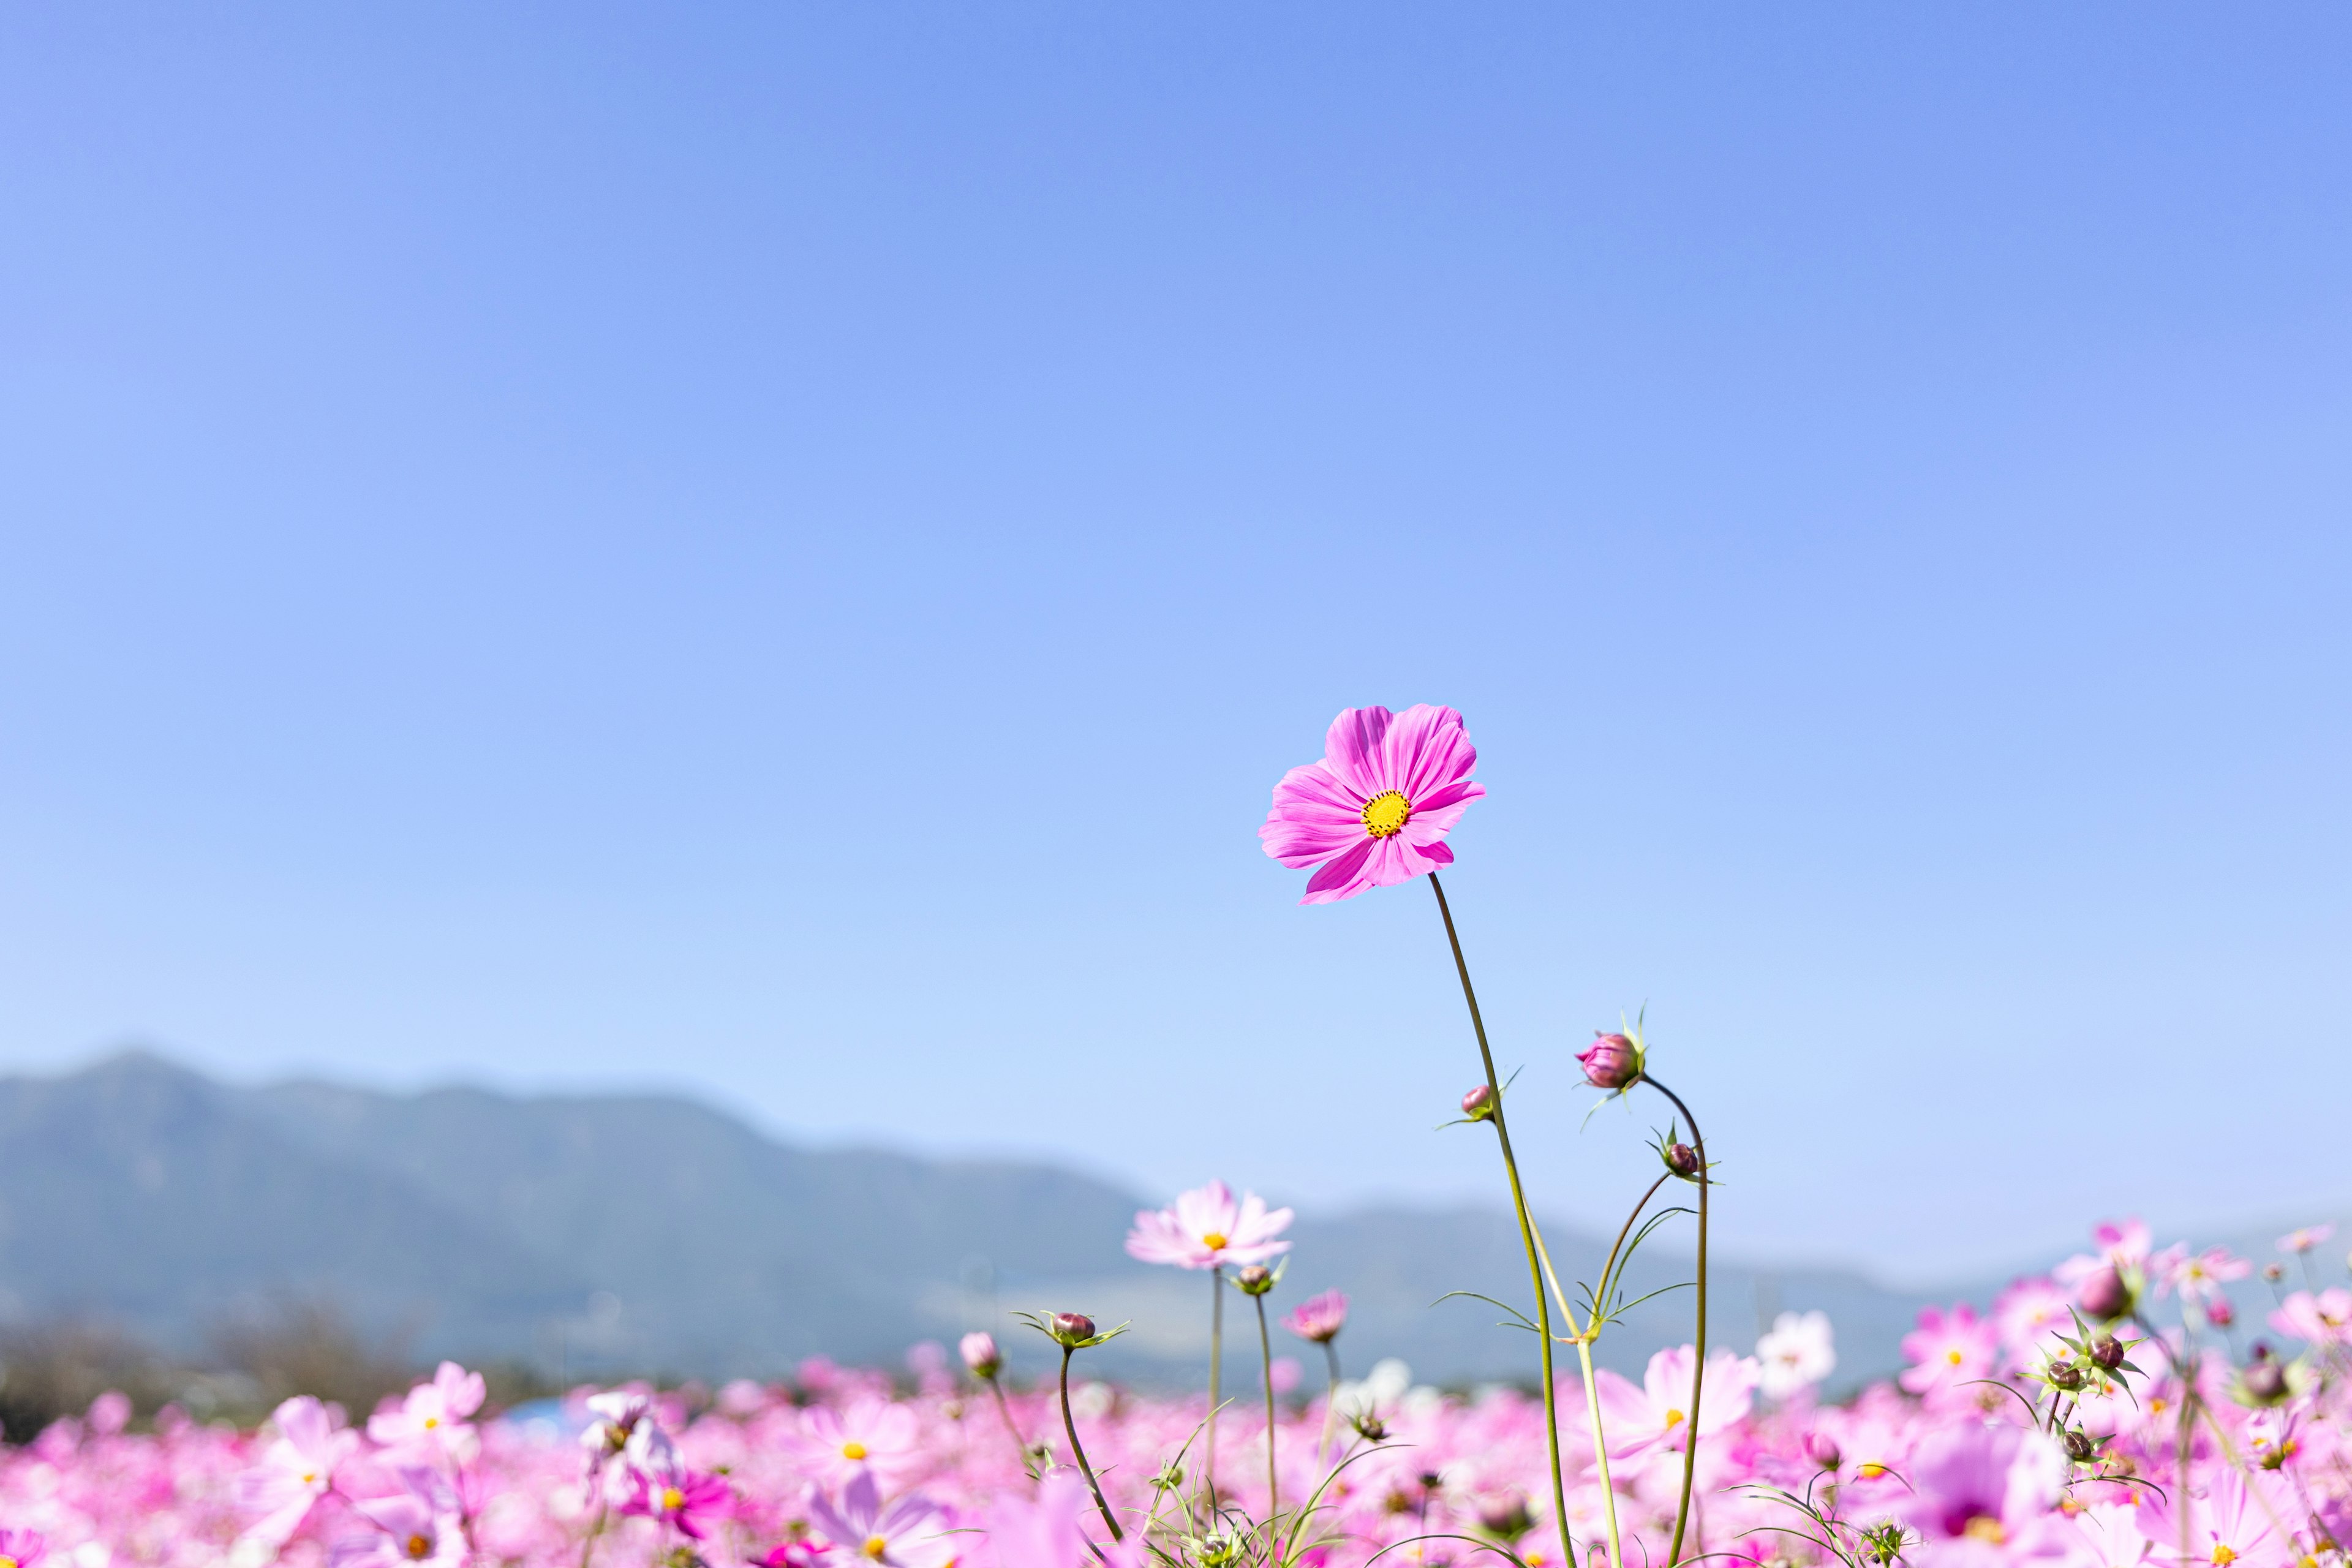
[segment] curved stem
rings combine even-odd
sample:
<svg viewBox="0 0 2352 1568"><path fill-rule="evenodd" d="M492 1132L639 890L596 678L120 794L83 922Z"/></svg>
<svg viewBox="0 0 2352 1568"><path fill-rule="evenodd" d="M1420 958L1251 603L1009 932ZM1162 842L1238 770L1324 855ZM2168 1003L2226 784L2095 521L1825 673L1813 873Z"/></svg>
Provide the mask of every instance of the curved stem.
<svg viewBox="0 0 2352 1568"><path fill-rule="evenodd" d="M1666 1097L1691 1126L1693 1145L1697 1158L1699 1197L1696 1263L1696 1321L1689 1428L1685 1440L1685 1456L1675 1528L1669 1550L1667 1568L1677 1564L1691 1510L1702 1393L1707 1345L1708 1257L1710 1179L1705 1142L1695 1118L1678 1096L1645 1071L1642 1079Z"/></svg>
<svg viewBox="0 0 2352 1568"><path fill-rule="evenodd" d="M1275 1519L1278 1511L1278 1491L1276 1448L1276 1400L1271 1380L1271 1351L1264 1295L1254 1296L1260 1332L1266 1422L1268 1500L1267 1513L1270 1542Z"/></svg>
<svg viewBox="0 0 2352 1568"><path fill-rule="evenodd" d="M1108 1507L1101 1488L1085 1456L1076 1429L1070 1404L1068 1381L1069 1366L1074 1352L1066 1344L1060 1374L1060 1405L1073 1457L1089 1486L1098 1509L1114 1542L1123 1541L1123 1532Z"/></svg>
<svg viewBox="0 0 2352 1568"><path fill-rule="evenodd" d="M1209 1520L1214 1521L1218 1510L1214 1475L1218 1416L1221 1396L1223 1291L1222 1265L1211 1269L1213 1294L1212 1340L1203 1474Z"/></svg>
<svg viewBox="0 0 2352 1568"><path fill-rule="evenodd" d="M1030 1448L1011 1415L1008 1403L1000 1383L994 1375L986 1379L1003 1425L1015 1444L1017 1452L1025 1473L1034 1479L1035 1473L1030 1456Z"/></svg>
<svg viewBox="0 0 2352 1568"><path fill-rule="evenodd" d="M1564 1564L1576 1562L1570 1533L1559 1452L1552 1321L1534 1233L1506 1124L1502 1089L1459 939L1439 879L1433 871L1428 877L1440 909L1475 1034L1490 1094L1491 1120L1497 1136L1529 1268L1538 1319L1543 1403L1555 1517Z"/></svg>

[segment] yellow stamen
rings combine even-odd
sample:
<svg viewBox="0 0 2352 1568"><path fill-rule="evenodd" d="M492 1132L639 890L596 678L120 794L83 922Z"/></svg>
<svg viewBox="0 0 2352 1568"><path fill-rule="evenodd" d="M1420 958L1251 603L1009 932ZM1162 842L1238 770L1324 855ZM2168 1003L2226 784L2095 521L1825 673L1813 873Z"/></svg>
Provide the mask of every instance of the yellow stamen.
<svg viewBox="0 0 2352 1568"><path fill-rule="evenodd" d="M1877 1461L1866 1461L1858 1467L1857 1473L1860 1478L1866 1479L1874 1479L1887 1474L1888 1467Z"/></svg>
<svg viewBox="0 0 2352 1568"><path fill-rule="evenodd" d="M2218 1542L2214 1544L2210 1556L2210 1562L2218 1568L2225 1568L2236 1560L2239 1554L2226 1543Z"/></svg>
<svg viewBox="0 0 2352 1568"><path fill-rule="evenodd" d="M862 1547L862 1552L866 1557L878 1562L884 1558L887 1551L887 1542L885 1538L877 1535L868 1538Z"/></svg>
<svg viewBox="0 0 2352 1568"><path fill-rule="evenodd" d="M1668 1408L1664 1423L1664 1428L1669 1431L1685 1419L1685 1413L1677 1408Z"/></svg>
<svg viewBox="0 0 2352 1568"><path fill-rule="evenodd" d="M1362 808L1361 818L1368 834L1376 838L1390 837L1400 831L1409 819L1412 810L1411 803L1401 792L1391 790L1374 795Z"/></svg>
<svg viewBox="0 0 2352 1568"><path fill-rule="evenodd" d="M665 1511L675 1512L683 1508L685 1500L682 1491L675 1487L667 1487L662 1493L662 1506Z"/></svg>
<svg viewBox="0 0 2352 1568"><path fill-rule="evenodd" d="M1947 1352L1947 1359L1948 1363L1955 1366L1960 1365L1964 1359L1963 1352L1957 1349Z"/></svg>
<svg viewBox="0 0 2352 1568"><path fill-rule="evenodd" d="M423 1422L424 1427L429 1430L437 1427L439 1421L437 1416L427 1415Z"/></svg>
<svg viewBox="0 0 2352 1568"><path fill-rule="evenodd" d="M845 1443L842 1447L841 1451L844 1458L854 1462L866 1460L869 1452L861 1442L852 1440Z"/></svg>
<svg viewBox="0 0 2352 1568"><path fill-rule="evenodd" d="M432 1543L428 1537L421 1533L414 1533L405 1541L406 1554L413 1559L422 1559L430 1554Z"/></svg>
<svg viewBox="0 0 2352 1568"><path fill-rule="evenodd" d="M2006 1530L1999 1519L1987 1515L1979 1515L1969 1520L1964 1529L1963 1534L1969 1538L1999 1545L2006 1542Z"/></svg>
<svg viewBox="0 0 2352 1568"><path fill-rule="evenodd" d="M1223 1250L1228 1244L1229 1238L1223 1232L1212 1231L1204 1234L1201 1239L1205 1247L1212 1251Z"/></svg>

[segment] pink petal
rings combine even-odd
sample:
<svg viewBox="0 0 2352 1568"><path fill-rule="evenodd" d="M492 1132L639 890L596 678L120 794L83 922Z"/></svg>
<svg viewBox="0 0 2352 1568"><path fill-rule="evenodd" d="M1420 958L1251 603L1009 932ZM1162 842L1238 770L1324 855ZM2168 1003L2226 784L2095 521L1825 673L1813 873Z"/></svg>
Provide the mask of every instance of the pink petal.
<svg viewBox="0 0 2352 1568"><path fill-rule="evenodd" d="M1311 878L1300 903L1310 904L1336 902L1378 886L1364 872L1377 845L1384 841L1365 837L1351 848L1324 864Z"/></svg>
<svg viewBox="0 0 2352 1568"><path fill-rule="evenodd" d="M1341 782L1359 791L1364 799L1387 789L1398 787L1381 769L1382 742L1393 718L1384 707L1343 710L1328 730L1325 764Z"/></svg>

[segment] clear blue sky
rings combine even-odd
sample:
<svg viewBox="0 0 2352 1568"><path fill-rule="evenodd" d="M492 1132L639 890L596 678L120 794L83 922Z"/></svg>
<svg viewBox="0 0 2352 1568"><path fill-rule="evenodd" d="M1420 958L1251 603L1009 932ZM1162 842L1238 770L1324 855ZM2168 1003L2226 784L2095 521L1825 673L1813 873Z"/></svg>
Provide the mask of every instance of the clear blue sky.
<svg viewBox="0 0 2352 1568"><path fill-rule="evenodd" d="M1309 910L1254 837L1272 784L1348 703L1448 701L1467 713L1491 793L1458 830L1452 888L1549 1203L1595 1218L1622 1202L1643 1122L1578 1116L1570 1049L1646 1001L1663 1073L1710 1118L1731 1246L1932 1275L2035 1252L2126 1206L2177 1220L2311 1212L2352 1199L2336 1136L2352 1018L2352 16L2337 5L445 5L16 7L0 29L0 1067L54 1068L135 1038L228 1075L688 1089L801 1137L1054 1152L1157 1190L1221 1173L1299 1204L1495 1193L1483 1139L1433 1131L1475 1061L1424 888Z"/></svg>

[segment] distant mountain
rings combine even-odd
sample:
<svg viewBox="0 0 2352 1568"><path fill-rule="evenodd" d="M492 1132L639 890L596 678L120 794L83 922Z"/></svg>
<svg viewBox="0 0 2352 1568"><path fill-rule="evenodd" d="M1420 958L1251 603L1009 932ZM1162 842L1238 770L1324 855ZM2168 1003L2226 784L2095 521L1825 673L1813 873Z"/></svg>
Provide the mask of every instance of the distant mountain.
<svg viewBox="0 0 2352 1568"><path fill-rule="evenodd" d="M910 1343L987 1325L1033 1369L1045 1364L1003 1316L1010 1307L1074 1307L1136 1325L1097 1364L1146 1380L1186 1372L1206 1350L1202 1279L1130 1263L1119 1247L1139 1200L1104 1183L1045 1165L792 1148L691 1100L651 1096L511 1097L467 1088L396 1095L308 1081L252 1089L222 1085L148 1054L129 1053L61 1078L0 1078L0 1317L101 1314L169 1345L190 1346L224 1316L274 1299L333 1299L373 1331L412 1333L417 1354L530 1361L573 1375L641 1370L711 1377L777 1373L807 1355L893 1364ZM1352 1366L1398 1354L1423 1378L1450 1383L1527 1375L1531 1345L1490 1305L1439 1296L1472 1289L1525 1308L1529 1293L1514 1222L1501 1211L1378 1209L1297 1222L1295 1260L1283 1298L1337 1285L1356 1300L1344 1349ZM1822 1307L1838 1326L1843 1381L1897 1365L1896 1342L1924 1300L1848 1273L1718 1267L1711 1321L1721 1341L1746 1350L1767 1310ZM1679 1290L1640 1308L1603 1347L1621 1368L1688 1335L1689 1295ZM1594 1274L1604 1247L1564 1224L1545 1226L1564 1278ZM1633 1275L1635 1294L1687 1276L1688 1258L1655 1243Z"/></svg>

